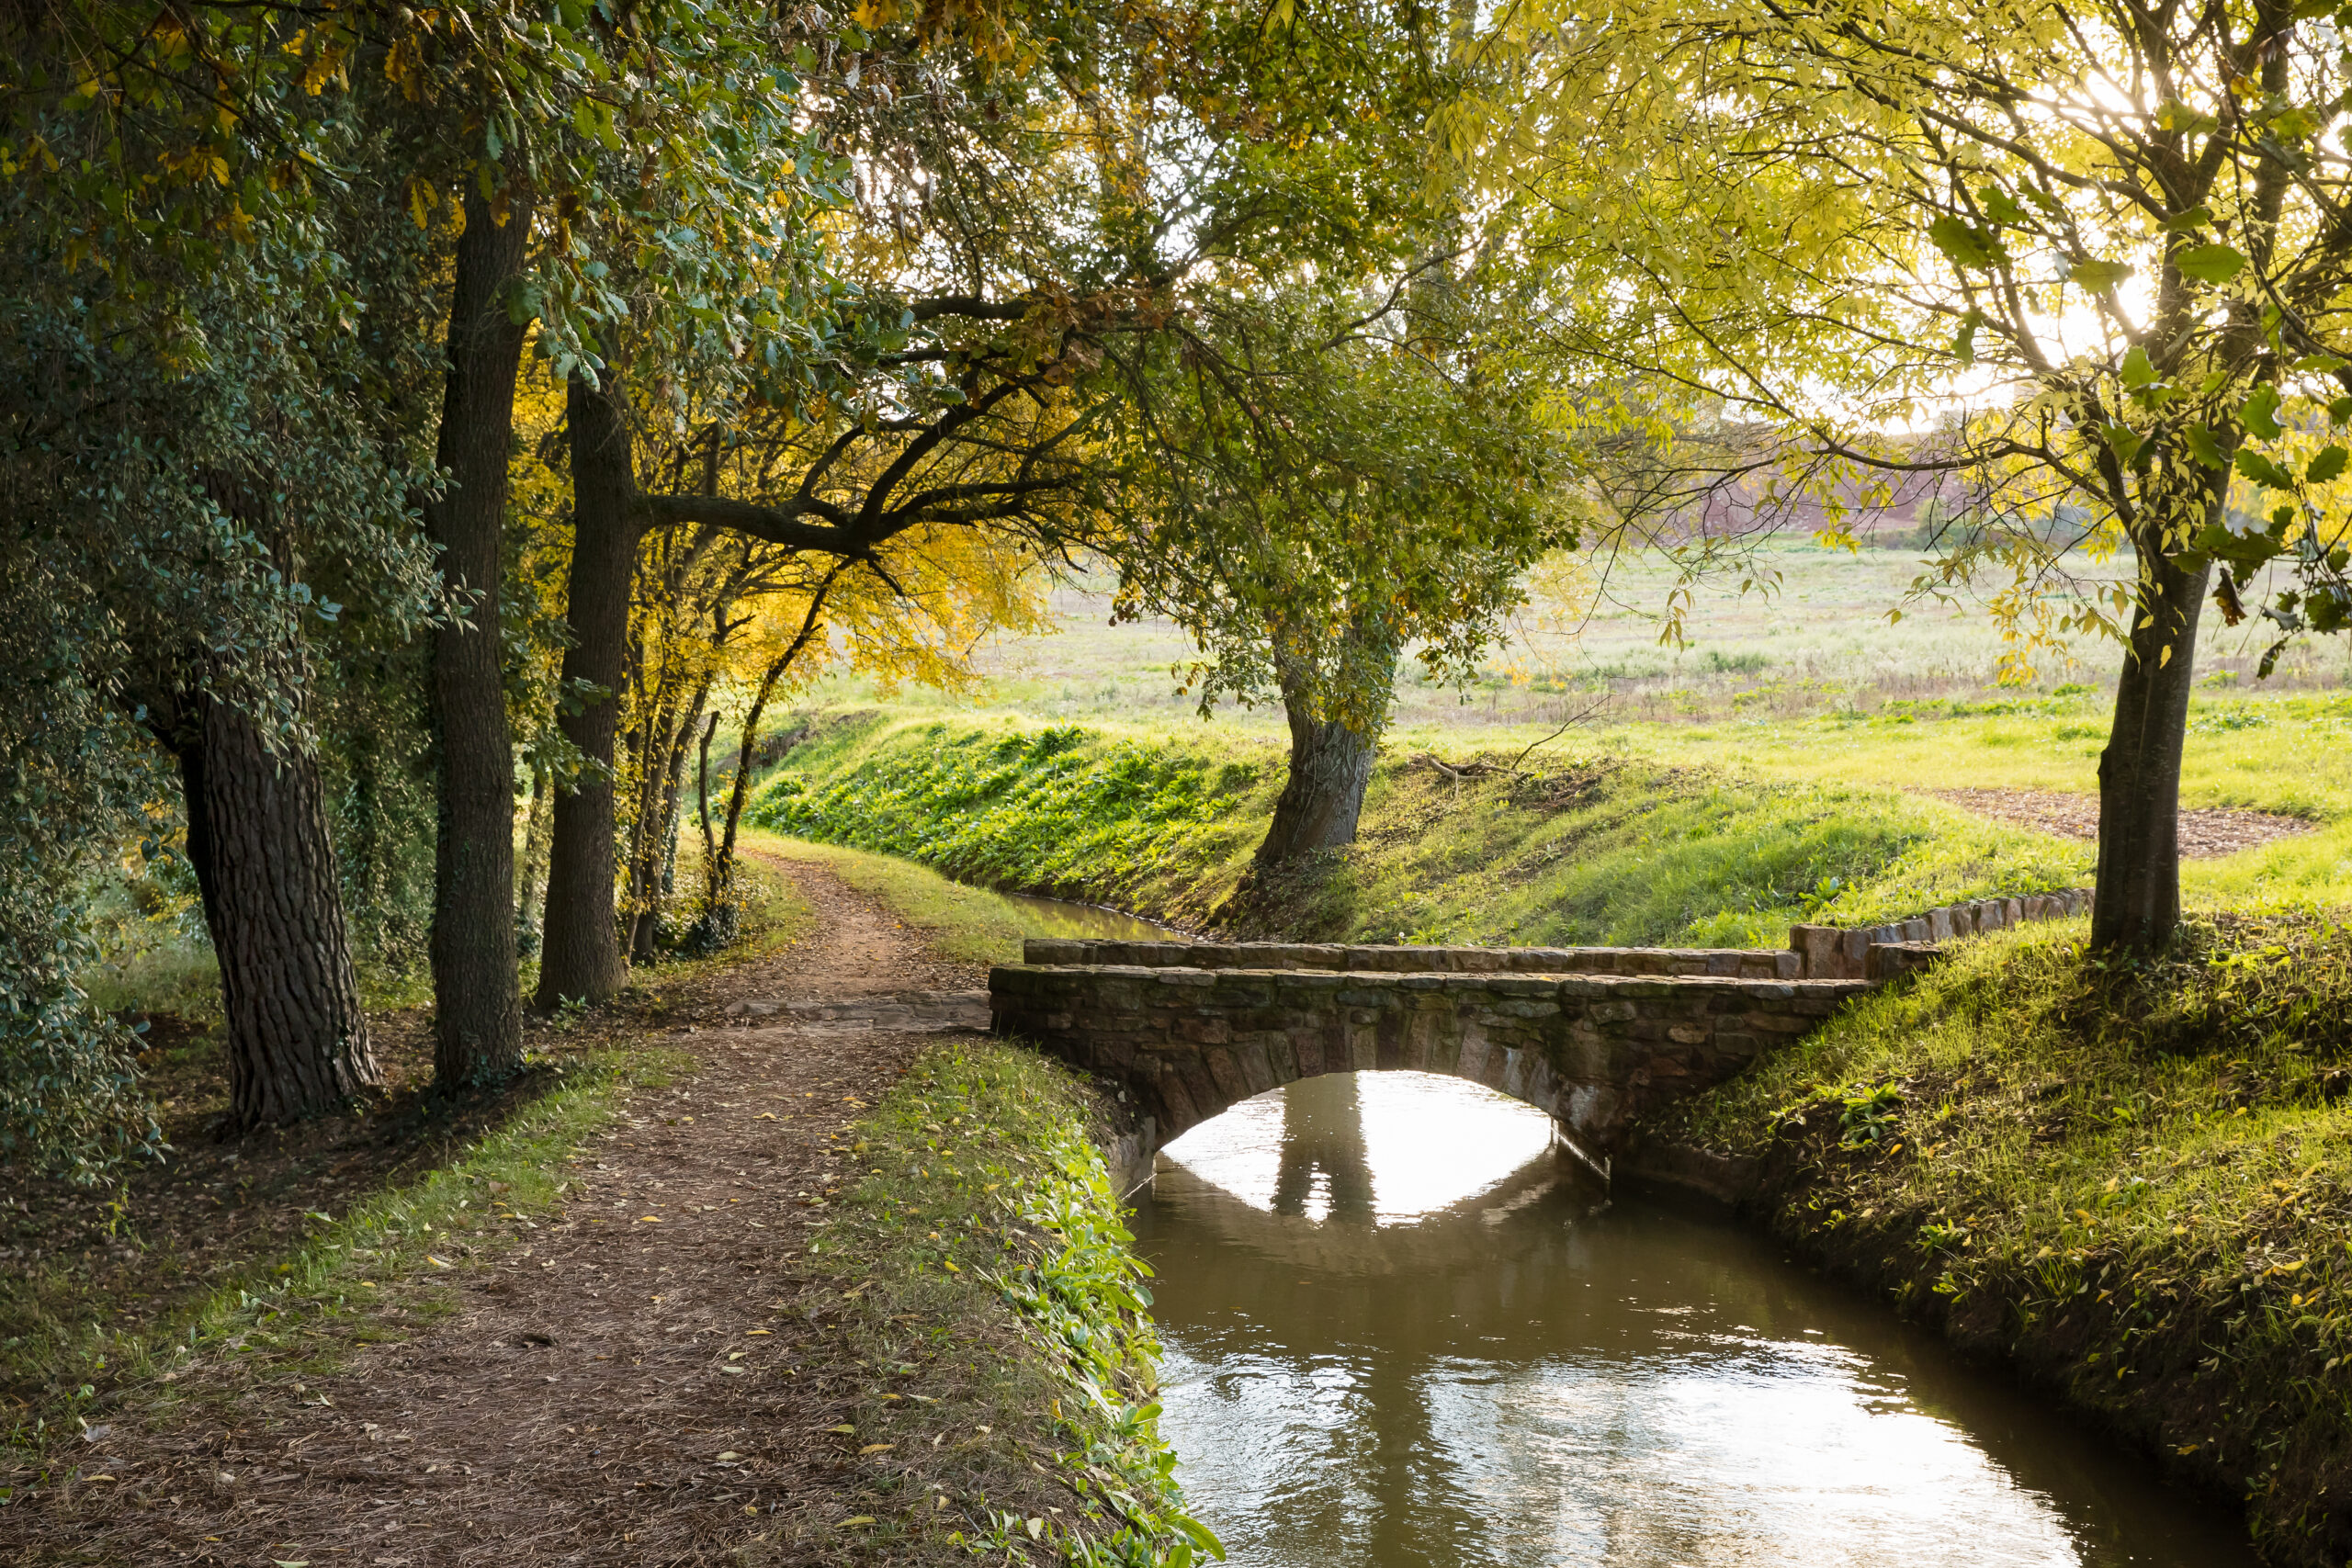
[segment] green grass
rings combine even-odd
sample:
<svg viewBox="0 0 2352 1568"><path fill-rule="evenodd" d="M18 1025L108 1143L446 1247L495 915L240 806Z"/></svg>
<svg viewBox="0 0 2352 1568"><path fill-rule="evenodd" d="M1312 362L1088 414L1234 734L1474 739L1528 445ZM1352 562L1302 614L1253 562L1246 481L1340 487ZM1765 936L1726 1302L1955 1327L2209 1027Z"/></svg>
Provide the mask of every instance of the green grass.
<svg viewBox="0 0 2352 1568"><path fill-rule="evenodd" d="M1802 781L1756 780L1599 750L1535 777L1452 781L1394 752L1384 760L1368 799L1359 847L1229 909L1280 782L1281 754L1261 746L1129 728L876 720L836 725L825 741L796 750L755 800L754 816L777 830L920 860L959 880L1088 898L1175 920L1314 938L1562 943L1781 945L1792 919L1871 921L1958 898L2074 886L2088 875L2087 852L1895 792Z"/></svg>
<svg viewBox="0 0 2352 1568"><path fill-rule="evenodd" d="M824 1436L851 1479L842 1517L809 1521L791 1561L1038 1561L1184 1568L1215 1540L1183 1514L1170 1453L1157 1433L1156 1359L1145 1277L1089 1129L1099 1115L1087 1086L1047 1058L996 1041L934 1045L841 1141L859 1168L805 1260L831 1288L806 1305L810 1317L836 1324L841 1361L863 1369L853 1419Z"/></svg>
<svg viewBox="0 0 2352 1568"><path fill-rule="evenodd" d="M1455 736L1566 714L1600 690L1611 693L1613 724L1691 724L1876 711L1888 702L1951 697L1974 700L1994 692L2004 646L1995 623L1973 597L1950 606L1904 603L1924 560L1916 550L1837 551L1793 540L1762 546L1754 559L1761 587L1743 592L1737 575L1699 585L1692 592L1685 649L1661 645L1657 614L1674 585L1668 567L1635 555L1609 563L1606 590L1589 607L1532 604L1513 617L1509 636L1465 693L1419 680L1409 663L1398 681L1398 720L1407 729ZM962 717L977 708L1062 722L1136 721L1174 728L1196 722L1170 670L1192 657L1190 643L1167 622L1109 624L1107 580L1091 579L1053 592L1054 636L1004 639L980 653L978 691L944 695L907 687L886 693L861 677L830 679L818 689L827 704ZM2291 649L2268 683L2252 673L2268 639L2209 615L2200 626L2197 665L2215 695L2340 688L2348 664L2345 643L2324 637ZM2036 694L2074 682L2109 690L2120 660L2115 644L2085 639L2066 653L2038 656ZM1216 724L1267 735L1281 729L1280 710L1227 711ZM2070 558L2067 569L2092 579L2113 577L2116 568Z"/></svg>
<svg viewBox="0 0 2352 1568"><path fill-rule="evenodd" d="M1944 1320L1963 1343L2006 1353L2165 1454L2175 1469L2243 1494L2258 1540L2275 1562L2340 1564L2352 1551L2352 929L2303 917L2192 925L2177 950L2148 967L2108 967L2083 952L2083 921L2057 922L1971 942L1916 983L1875 994L1730 1085L1672 1113L1652 1131L1763 1161L1762 1204L1781 1237Z"/></svg>

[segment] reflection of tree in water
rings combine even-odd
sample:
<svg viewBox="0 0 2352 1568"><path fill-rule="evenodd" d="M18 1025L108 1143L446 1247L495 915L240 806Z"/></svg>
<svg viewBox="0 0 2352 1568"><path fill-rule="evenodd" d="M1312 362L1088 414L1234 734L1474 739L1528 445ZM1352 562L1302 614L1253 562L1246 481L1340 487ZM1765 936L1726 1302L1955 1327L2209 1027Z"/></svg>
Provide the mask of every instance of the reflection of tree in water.
<svg viewBox="0 0 2352 1568"><path fill-rule="evenodd" d="M1373 1179L1367 1154L1356 1073L1338 1073L1295 1082L1283 1089L1283 1130L1272 1204L1275 1214L1302 1216L1315 1192L1317 1176L1322 1177L1329 1218L1369 1222L1374 1213Z"/></svg>

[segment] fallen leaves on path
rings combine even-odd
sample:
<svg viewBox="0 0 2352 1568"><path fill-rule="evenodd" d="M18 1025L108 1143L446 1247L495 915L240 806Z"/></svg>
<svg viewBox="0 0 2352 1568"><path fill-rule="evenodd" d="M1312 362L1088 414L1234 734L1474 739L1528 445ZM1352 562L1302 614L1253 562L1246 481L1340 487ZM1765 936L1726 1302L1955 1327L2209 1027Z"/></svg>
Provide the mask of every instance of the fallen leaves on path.
<svg viewBox="0 0 2352 1568"><path fill-rule="evenodd" d="M745 995L808 998L972 988L976 973L934 961L875 909L820 873L797 872L827 931L807 947L723 973L685 1000L704 1025L662 1043L691 1056L694 1098L803 1099L829 1108L800 1120L668 1117L686 1097L642 1095L633 1112L574 1153L567 1214L540 1216L530 1247L430 1256L426 1273L451 1311L419 1316L388 1305L399 1333L349 1349L334 1372L303 1367L307 1386L233 1354L180 1366L176 1388L199 1395L169 1404L135 1396L90 1428L96 1461L119 1474L87 1473L63 1487L22 1475L0 1562L495 1564L499 1566L786 1562L779 1542L846 1505L840 1450L768 1439L842 1420L859 1381L826 1359L807 1315L788 1311L808 1281L795 1264L824 1204L795 1194L838 1188L842 1134L929 1039L884 1028L818 1037L780 1019L746 1027L729 1005ZM646 1206L654 1192L666 1214L608 1225L589 1211ZM757 1362L725 1346L761 1336ZM703 1222L757 1213L748 1225Z"/></svg>

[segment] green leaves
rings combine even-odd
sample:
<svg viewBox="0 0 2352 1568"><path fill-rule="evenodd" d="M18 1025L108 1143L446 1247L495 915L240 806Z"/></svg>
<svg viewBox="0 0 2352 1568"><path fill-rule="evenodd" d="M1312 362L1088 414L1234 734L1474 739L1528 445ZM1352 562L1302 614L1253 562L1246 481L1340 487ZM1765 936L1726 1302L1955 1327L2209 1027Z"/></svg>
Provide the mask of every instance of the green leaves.
<svg viewBox="0 0 2352 1568"><path fill-rule="evenodd" d="M2173 265L2185 276L2212 285L2223 284L2235 277L2246 265L2246 257L2227 243L2214 243L2185 248L2176 253L2169 258Z"/></svg>
<svg viewBox="0 0 2352 1568"><path fill-rule="evenodd" d="M1985 321L1982 311L1971 310L1964 316L1953 340L1952 354L1962 366L1972 366L1975 361L1975 333Z"/></svg>
<svg viewBox="0 0 2352 1568"><path fill-rule="evenodd" d="M2191 423L2184 427L2182 434L2184 444L2193 459L2210 468L2220 469L2228 466L2229 462L2211 431L2200 423Z"/></svg>
<svg viewBox="0 0 2352 1568"><path fill-rule="evenodd" d="M2136 390L2154 386L2160 379L2143 345L2135 344L2128 350L2119 372L2125 387Z"/></svg>
<svg viewBox="0 0 2352 1568"><path fill-rule="evenodd" d="M2239 408L2238 418L2253 434L2265 440L2275 440L2284 433L2284 427L2276 417L2281 396L2276 386L2266 383L2255 389Z"/></svg>
<svg viewBox="0 0 2352 1568"><path fill-rule="evenodd" d="M2290 474L2267 457L2251 448L2241 448L2235 458L2236 471L2244 477L2267 488L2290 492L2296 489L2296 481Z"/></svg>
<svg viewBox="0 0 2352 1568"><path fill-rule="evenodd" d="M2128 265L2108 261L2090 259L2072 264L2067 272L2067 280L2087 289L2101 290L2111 288L2133 276L2134 269Z"/></svg>
<svg viewBox="0 0 2352 1568"><path fill-rule="evenodd" d="M2342 475L2352 457L2344 446L2332 444L2314 456L2307 467L2305 477L2308 483L2322 484L2331 482Z"/></svg>
<svg viewBox="0 0 2352 1568"><path fill-rule="evenodd" d="M1955 266L1964 269L1983 270L2008 258L1997 237L1986 231L1971 225L1958 216L1947 214L1935 220L1928 227L1928 238Z"/></svg>
<svg viewBox="0 0 2352 1568"><path fill-rule="evenodd" d="M2195 109L2177 99L2171 99L2158 105L2154 118L2159 128L2169 132L2190 136L2207 135L2219 129L2220 123L2216 118Z"/></svg>

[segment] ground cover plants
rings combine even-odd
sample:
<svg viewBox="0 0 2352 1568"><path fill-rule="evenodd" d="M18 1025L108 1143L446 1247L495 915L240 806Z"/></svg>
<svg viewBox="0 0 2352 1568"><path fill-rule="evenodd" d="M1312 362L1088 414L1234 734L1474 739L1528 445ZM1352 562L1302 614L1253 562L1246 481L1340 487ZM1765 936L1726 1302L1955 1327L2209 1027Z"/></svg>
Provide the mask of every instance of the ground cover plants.
<svg viewBox="0 0 2352 1568"><path fill-rule="evenodd" d="M2085 950L2081 920L1972 940L1915 982L1871 996L1742 1078L1662 1118L1651 1134L1755 1161L1748 1204L1785 1243L1943 1325L1964 1347L2004 1355L2136 1439L2174 1472L2239 1495L2264 1554L2277 1563L2339 1564L2352 1550L2352 928L2312 916L2194 921L2175 949L2153 962L2118 965Z"/></svg>
<svg viewBox="0 0 2352 1568"><path fill-rule="evenodd" d="M1091 1135L1102 1117L1091 1089L1061 1066L1014 1045L972 1040L933 1046L842 1137L857 1167L809 1249L811 1268L830 1284L821 1308L847 1355L875 1372L848 1421L828 1436L855 1471L854 1514L795 1544L798 1561L959 1561L1176 1568L1224 1553L1182 1508L1170 1453L1157 1433L1156 1346L1148 1314L1151 1296Z"/></svg>

